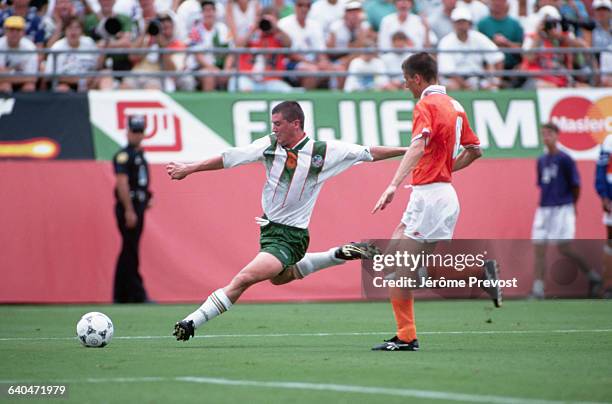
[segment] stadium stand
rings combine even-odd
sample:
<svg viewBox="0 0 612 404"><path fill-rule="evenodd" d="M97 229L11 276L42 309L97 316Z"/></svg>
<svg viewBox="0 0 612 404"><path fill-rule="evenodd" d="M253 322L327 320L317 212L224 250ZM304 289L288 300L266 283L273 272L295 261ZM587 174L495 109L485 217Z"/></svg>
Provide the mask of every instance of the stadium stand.
<svg viewBox="0 0 612 404"><path fill-rule="evenodd" d="M169 92L227 90L229 81L236 82L240 76L257 83L267 77L282 78L280 86L252 85L244 87L253 91L314 89L342 89L346 76L366 76L369 72L355 73L348 70L350 59L367 52L379 54L383 59L393 60L422 49L444 53L444 73L452 72L472 81L469 88L495 88L501 77L500 88L605 86L610 84L612 67L610 21L612 6L610 0L565 1L561 0L519 1L497 0L479 1L347 0L286 1L240 0L4 0L0 5L0 87L4 92L41 90L62 91L86 91L92 89L121 89L154 88ZM466 42L454 40L457 21L452 21L451 13L468 11L471 16L471 38L484 33L497 47L476 47L471 39ZM248 36L268 23L261 12L264 6L280 19L269 29L291 39L267 46ZM477 65L498 50L506 54L502 69L465 68L464 59ZM393 36L401 31L407 36L407 44L393 45ZM397 83L397 70L387 66L387 76ZM245 68L245 56L255 61ZM383 86L385 90L398 89L400 85ZM371 43L373 47L363 48L363 43Z"/></svg>

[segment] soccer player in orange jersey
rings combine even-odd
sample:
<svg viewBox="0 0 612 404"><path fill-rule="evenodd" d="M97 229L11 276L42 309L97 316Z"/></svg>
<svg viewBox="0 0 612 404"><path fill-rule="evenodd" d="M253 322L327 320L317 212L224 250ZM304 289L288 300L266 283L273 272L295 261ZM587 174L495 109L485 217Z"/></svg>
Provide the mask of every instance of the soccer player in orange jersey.
<svg viewBox="0 0 612 404"><path fill-rule="evenodd" d="M402 249L410 254L432 253L437 241L451 239L460 210L457 195L451 183L451 173L466 167L482 155L479 145L479 140L470 127L465 111L458 102L446 94L445 88L437 84L437 64L434 58L426 53L417 53L403 61L402 68L406 86L418 101L414 109L412 141L391 182L376 204L372 213L382 210L392 201L398 187L411 172L413 190L406 210L391 239L402 239ZM414 298L409 290L391 294L391 300L397 326L397 335L381 344L374 346L372 350L397 351L415 351L419 349L413 311ZM481 278L497 279L497 264L489 260L484 267L478 268ZM501 288L491 288L487 291L498 308L501 303Z"/></svg>

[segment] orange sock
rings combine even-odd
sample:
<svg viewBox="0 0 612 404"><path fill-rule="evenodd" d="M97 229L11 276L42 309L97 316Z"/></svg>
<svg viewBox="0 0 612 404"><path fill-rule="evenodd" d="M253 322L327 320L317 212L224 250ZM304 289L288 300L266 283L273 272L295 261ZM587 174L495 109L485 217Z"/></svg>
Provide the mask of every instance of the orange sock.
<svg viewBox="0 0 612 404"><path fill-rule="evenodd" d="M414 305L414 299L411 293L409 297L391 297L391 301L397 326L397 335L402 341L409 342L417 338L413 307Z"/></svg>

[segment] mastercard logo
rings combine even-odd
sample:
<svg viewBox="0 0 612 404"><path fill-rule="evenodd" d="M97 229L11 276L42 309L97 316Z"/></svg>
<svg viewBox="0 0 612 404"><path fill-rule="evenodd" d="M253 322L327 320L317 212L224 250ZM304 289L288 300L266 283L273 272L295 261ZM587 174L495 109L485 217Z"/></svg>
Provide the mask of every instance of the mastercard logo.
<svg viewBox="0 0 612 404"><path fill-rule="evenodd" d="M577 151L589 150L601 144L607 135L612 133L612 97L608 96L594 102L582 97L568 97L561 100L551 109L550 120L560 128L559 142L567 148Z"/></svg>

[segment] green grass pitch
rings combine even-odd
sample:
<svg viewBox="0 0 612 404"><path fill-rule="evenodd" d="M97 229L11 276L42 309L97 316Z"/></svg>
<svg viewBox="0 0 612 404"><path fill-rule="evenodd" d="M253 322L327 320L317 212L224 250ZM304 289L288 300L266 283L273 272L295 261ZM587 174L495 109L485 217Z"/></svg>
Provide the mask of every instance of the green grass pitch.
<svg viewBox="0 0 612 404"><path fill-rule="evenodd" d="M180 343L170 337L174 322L195 309L197 305L53 306L0 306L0 383L69 384L69 398L53 402L216 403L350 403L465 402L524 403L562 401L612 402L612 302L599 300L507 301L502 309L493 309L489 301L416 301L416 311L421 352L371 352L370 346L393 335L394 324L389 303L238 304L222 316L197 331L197 339ZM101 311L110 316L115 324L115 336L110 345L101 349L82 347L74 337L76 321L87 311ZM0 401L7 400L6 392L1 392Z"/></svg>

